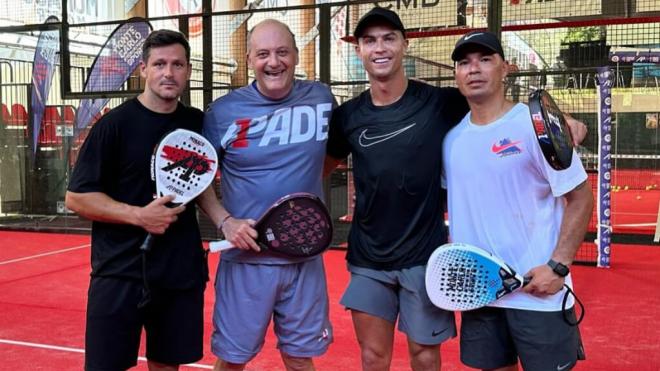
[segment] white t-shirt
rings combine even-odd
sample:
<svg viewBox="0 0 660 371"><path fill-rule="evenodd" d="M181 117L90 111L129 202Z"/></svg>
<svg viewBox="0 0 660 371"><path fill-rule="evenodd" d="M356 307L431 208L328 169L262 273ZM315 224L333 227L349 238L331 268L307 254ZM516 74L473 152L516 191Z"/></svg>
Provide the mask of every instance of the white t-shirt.
<svg viewBox="0 0 660 371"><path fill-rule="evenodd" d="M523 104L517 104L501 118L487 125L475 125L470 120L470 113L444 138L443 157L446 184L448 191L448 209L450 225L450 237L452 241L472 244L492 253L506 262L519 274L524 275L532 268L546 263L551 256L559 236L565 201L561 196L570 191L588 178L576 153L574 151L571 167L557 172L546 161L535 136L527 106ZM542 299L519 291L506 296L495 302L492 306L545 311L561 310L561 303L565 289L556 294ZM566 284L571 286L570 274L566 279ZM569 308L573 304L572 296L568 303Z"/></svg>

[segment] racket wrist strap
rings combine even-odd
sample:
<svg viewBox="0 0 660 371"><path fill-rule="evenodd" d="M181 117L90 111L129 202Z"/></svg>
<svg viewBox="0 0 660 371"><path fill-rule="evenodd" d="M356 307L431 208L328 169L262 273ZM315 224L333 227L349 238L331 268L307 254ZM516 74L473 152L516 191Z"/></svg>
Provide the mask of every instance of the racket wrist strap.
<svg viewBox="0 0 660 371"><path fill-rule="evenodd" d="M222 231L222 229L224 225L232 216L233 215L229 214L223 218L220 222L217 227L218 230Z"/></svg>

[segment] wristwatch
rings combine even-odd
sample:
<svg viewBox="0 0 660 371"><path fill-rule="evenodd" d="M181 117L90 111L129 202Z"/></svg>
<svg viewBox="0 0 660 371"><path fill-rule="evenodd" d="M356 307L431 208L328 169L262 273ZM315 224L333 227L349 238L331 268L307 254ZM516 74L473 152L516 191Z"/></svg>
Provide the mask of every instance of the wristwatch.
<svg viewBox="0 0 660 371"><path fill-rule="evenodd" d="M569 273L570 272L569 267L559 262L557 262L552 259L550 259L547 263L548 267L549 265L553 271L553 272L561 277L566 277Z"/></svg>

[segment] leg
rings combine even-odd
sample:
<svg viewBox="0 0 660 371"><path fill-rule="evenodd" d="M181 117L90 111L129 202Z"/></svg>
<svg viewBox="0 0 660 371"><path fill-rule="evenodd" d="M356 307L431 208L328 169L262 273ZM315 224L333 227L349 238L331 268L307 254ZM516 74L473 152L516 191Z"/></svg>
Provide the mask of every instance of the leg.
<svg viewBox="0 0 660 371"><path fill-rule="evenodd" d="M393 350L394 328L399 310L399 304L397 292L399 288L394 274L390 272L373 270L365 268L349 266L351 277L349 285L341 299L340 303L351 310L354 327L361 350L362 368L367 371L376 370L389 370Z"/></svg>
<svg viewBox="0 0 660 371"><path fill-rule="evenodd" d="M440 345L425 345L416 343L409 338L408 339L408 347L411 365L411 369L414 371L435 371L440 370L441 362Z"/></svg>
<svg viewBox="0 0 660 371"><path fill-rule="evenodd" d="M426 292L425 283L425 266L417 266L399 271L398 276L401 287L399 294L400 309L399 318L399 330L406 333L410 358L411 369L416 371L429 370L437 371L441 367L440 344L449 339L456 336L456 328L453 313L439 309L432 304Z"/></svg>
<svg viewBox="0 0 660 371"><path fill-rule="evenodd" d="M483 371L517 371L518 369L517 363L516 365L513 365L495 369L486 369Z"/></svg>
<svg viewBox="0 0 660 371"><path fill-rule="evenodd" d="M248 362L256 356L263 347L266 332L272 316L275 301L281 290L281 283L280 266L274 265L248 264L230 262L222 260L220 264L217 273L215 288L216 294L213 317L213 331L211 339L211 350L218 359L215 365L215 370L242 370Z"/></svg>
<svg viewBox="0 0 660 371"><path fill-rule="evenodd" d="M282 359L287 371L315 371L315 368L312 359L307 357L305 358L301 357L297 357L291 356L283 352L281 352Z"/></svg>
<svg viewBox="0 0 660 371"><path fill-rule="evenodd" d="M90 371L97 370L123 370L131 368L137 364L138 351L143 324L137 304L141 297L142 283L107 277L92 277L90 283L86 317L85 350L85 369Z"/></svg>
<svg viewBox="0 0 660 371"><path fill-rule="evenodd" d="M152 287L152 302L145 308L146 354L148 361L149 370L154 371L158 370L173 371L178 369L179 365L198 361L203 355L203 316L205 284L186 290L166 290Z"/></svg>
<svg viewBox="0 0 660 371"><path fill-rule="evenodd" d="M585 359L578 327L569 325L565 320L561 311L551 312L541 312L525 310L507 309L507 318L511 331L512 337L518 351L520 362L523 368L527 370L552 370L565 371L570 370L576 365L577 361ZM573 308L569 308L567 315L575 319Z"/></svg>
<svg viewBox="0 0 660 371"><path fill-rule="evenodd" d="M214 366L213 371L241 371L245 369L246 364L242 363L243 364L230 363L218 358L215 363Z"/></svg>
<svg viewBox="0 0 660 371"><path fill-rule="evenodd" d="M148 370L151 371L178 371L179 367L178 365L172 365L156 362L157 361L148 360Z"/></svg>
<svg viewBox="0 0 660 371"><path fill-rule="evenodd" d="M274 331L278 340L277 346L279 350L284 364L287 370L298 371L309 371L314 370L313 357L324 354L332 341L332 327L329 320L329 304L324 266L321 256L314 259L299 263L280 266L280 291L273 309Z"/></svg>
<svg viewBox="0 0 660 371"><path fill-rule="evenodd" d="M505 308L486 307L461 313L462 319L461 323L460 356L462 363L470 367L486 370L500 370L512 371L517 369L518 354L510 333Z"/></svg>
<svg viewBox="0 0 660 371"><path fill-rule="evenodd" d="M362 312L355 310L351 310L352 318L357 337L361 349L362 371L388 371L391 363L393 347L394 331L394 323L378 317Z"/></svg>

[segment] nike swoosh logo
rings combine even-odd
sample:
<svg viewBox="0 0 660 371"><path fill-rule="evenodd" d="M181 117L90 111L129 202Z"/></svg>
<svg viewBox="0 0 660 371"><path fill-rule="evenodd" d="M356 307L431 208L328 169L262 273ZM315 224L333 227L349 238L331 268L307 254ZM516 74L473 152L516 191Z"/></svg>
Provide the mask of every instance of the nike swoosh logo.
<svg viewBox="0 0 660 371"><path fill-rule="evenodd" d="M516 141L516 142L509 143L499 146L495 144L493 144L491 148L492 152L497 153L502 151L511 147L513 147L520 143L520 141Z"/></svg>
<svg viewBox="0 0 660 371"><path fill-rule="evenodd" d="M557 371L561 371L565 369L573 363L571 362L569 362L564 365L558 365L557 367Z"/></svg>
<svg viewBox="0 0 660 371"><path fill-rule="evenodd" d="M416 125L416 123L412 123L412 124L390 133L379 135L371 136L371 137L367 135L367 129L362 131L359 137L359 142L360 146L364 147L368 147L385 141L391 139L404 132Z"/></svg>
<svg viewBox="0 0 660 371"><path fill-rule="evenodd" d="M433 330L435 331L432 332L432 336L434 337L439 335L446 331L448 329L444 329L440 331Z"/></svg>
<svg viewBox="0 0 660 371"><path fill-rule="evenodd" d="M464 40L468 40L475 36L483 35L483 33L474 33L476 34L472 34L465 37Z"/></svg>

